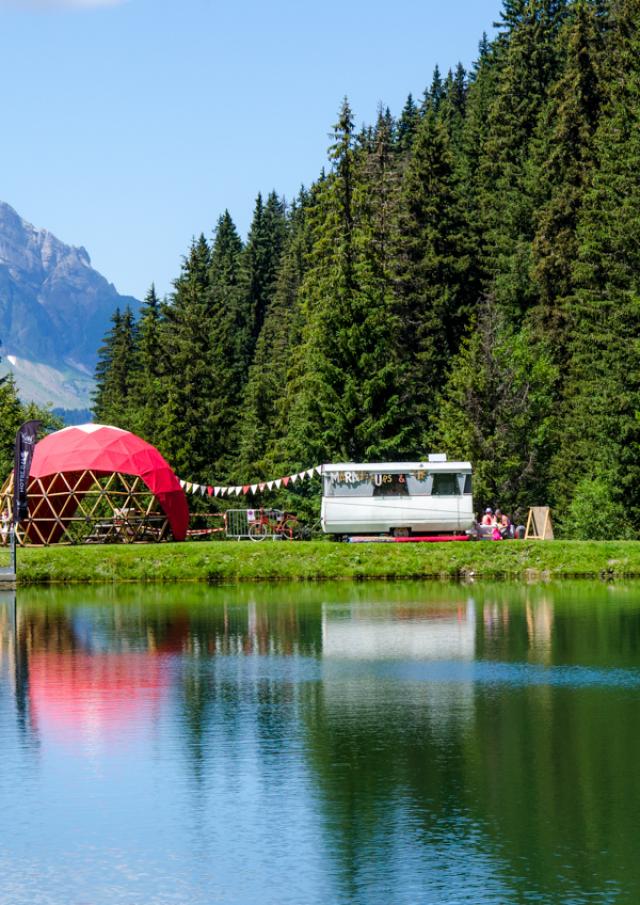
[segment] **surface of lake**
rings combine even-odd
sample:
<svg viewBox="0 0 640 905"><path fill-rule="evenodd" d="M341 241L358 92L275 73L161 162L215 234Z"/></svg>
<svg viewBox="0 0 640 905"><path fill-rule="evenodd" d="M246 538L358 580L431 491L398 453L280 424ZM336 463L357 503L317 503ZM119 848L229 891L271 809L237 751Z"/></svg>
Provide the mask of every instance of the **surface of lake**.
<svg viewBox="0 0 640 905"><path fill-rule="evenodd" d="M640 895L640 585L573 584L553 586L345 585L67 589L18 592L17 601L0 596L0 902L7 905L378 905L554 903L639 903Z"/></svg>

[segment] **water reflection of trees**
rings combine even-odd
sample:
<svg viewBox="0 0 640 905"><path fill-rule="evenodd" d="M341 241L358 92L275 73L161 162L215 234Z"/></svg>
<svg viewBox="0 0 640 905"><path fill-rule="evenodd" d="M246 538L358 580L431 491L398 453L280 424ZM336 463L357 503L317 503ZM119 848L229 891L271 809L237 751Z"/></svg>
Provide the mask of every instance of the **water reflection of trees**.
<svg viewBox="0 0 640 905"><path fill-rule="evenodd" d="M639 610L637 604L612 610L601 592L591 600L540 589L495 594L473 590L478 599L476 658L489 662L575 667L556 688L553 674L546 683L507 680L475 684L470 698L463 695L464 682L450 687L439 703L449 709L450 719L440 720L432 682L395 684L371 674L366 679L329 682L308 690L304 713L310 762L321 790L327 851L339 860L344 897L355 899L376 857L388 865L419 836L425 845L465 837L471 825L479 828L480 845L501 868L501 880L517 902L529 896L545 902L606 900L607 895L640 889L640 867L634 852L640 781L635 765L640 749L640 730L635 719L638 691L617 688L614 674L609 685L592 684L582 667L638 667Z"/></svg>
<svg viewBox="0 0 640 905"><path fill-rule="evenodd" d="M640 889L640 872L635 859L635 829L640 780L636 771L640 734L636 726L637 690L606 686L552 684L553 667L638 668L640 652L640 607L623 589L583 589L474 587L474 657L485 664L521 664L550 672L547 684L474 682L473 676L434 681L379 671L374 657L361 669L333 670L325 657L321 672L302 682L295 660L317 660L323 656L323 622L366 626L362 606L351 606L347 592L269 590L261 600L261 589L151 591L142 598L135 591L93 604L50 597L46 606L35 599L20 606L18 638L27 674L29 659L36 650L55 658L69 651L140 652L149 658L164 657L170 667L171 701L183 729L184 754L199 797L215 770L230 784L238 780L240 759L251 752L258 781L285 795L290 791L286 767L304 749L322 819L325 850L337 873L343 901L366 901L366 878L389 877L405 848L418 846L427 857L433 846L459 845L487 854L514 902L537 896L539 901L606 900L607 891ZM428 627L429 611L439 626L451 619L452 631L464 615L469 590L450 588L442 595L414 585L385 603L384 592L358 588L359 604L368 603L367 616L381 626ZM11 630L0 619L0 640Z"/></svg>

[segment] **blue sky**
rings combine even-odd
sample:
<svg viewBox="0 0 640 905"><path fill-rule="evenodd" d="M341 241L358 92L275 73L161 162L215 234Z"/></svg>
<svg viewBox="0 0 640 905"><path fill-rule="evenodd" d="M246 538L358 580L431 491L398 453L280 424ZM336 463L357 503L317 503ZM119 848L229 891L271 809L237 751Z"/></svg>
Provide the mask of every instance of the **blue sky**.
<svg viewBox="0 0 640 905"><path fill-rule="evenodd" d="M46 227L67 243L86 246L96 267L122 292L142 296L153 280L161 293L169 290L193 234L211 234L218 215L227 207L244 237L257 193L274 189L290 198L315 178L326 161L328 134L344 95L349 96L358 123L373 121L379 101L399 113L409 92L420 96L437 61L444 72L460 59L466 66L475 59L478 41L499 14L501 0L408 0L394 4L377 0L326 0L321 4L243 0L234 4L203 0L0 0L0 70L4 92L2 140L0 144L0 197L36 226Z"/></svg>

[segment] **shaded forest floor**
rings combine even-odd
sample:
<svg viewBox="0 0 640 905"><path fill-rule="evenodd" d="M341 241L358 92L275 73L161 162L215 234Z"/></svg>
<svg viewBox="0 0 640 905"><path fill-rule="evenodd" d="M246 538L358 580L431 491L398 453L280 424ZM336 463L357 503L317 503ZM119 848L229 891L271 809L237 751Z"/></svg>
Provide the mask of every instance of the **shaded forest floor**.
<svg viewBox="0 0 640 905"><path fill-rule="evenodd" d="M337 580L451 579L455 580L488 579L548 580L562 578L617 578L640 577L640 541L534 541L416 544L386 544L356 545L319 541L296 543L267 541L260 543L221 541L158 545L32 548L18 551L18 584L142 582L203 582L216 583Z"/></svg>

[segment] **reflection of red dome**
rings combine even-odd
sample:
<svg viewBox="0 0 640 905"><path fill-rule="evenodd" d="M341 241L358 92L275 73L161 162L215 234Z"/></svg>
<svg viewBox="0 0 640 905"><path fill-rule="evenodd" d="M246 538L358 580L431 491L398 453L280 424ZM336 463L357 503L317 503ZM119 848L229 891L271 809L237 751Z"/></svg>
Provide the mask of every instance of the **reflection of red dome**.
<svg viewBox="0 0 640 905"><path fill-rule="evenodd" d="M147 652L90 654L71 652L62 653L45 651L33 653L29 661L29 695L32 720L34 727L45 734L73 742L92 740L106 741L126 730L133 732L148 720L159 701L164 682L161 658Z"/></svg>
<svg viewBox="0 0 640 905"><path fill-rule="evenodd" d="M154 447L132 433L114 427L90 424L77 427L69 427L47 436L36 445L30 472L31 479L40 479L47 492L49 506L55 506L56 515L72 516L62 494L70 484L79 496L93 483L87 477L86 486L76 483L86 471L99 475L108 475L117 473L139 477L156 497L167 517L175 540L185 540L189 514L185 495L176 476L166 461ZM53 513L47 512L48 521L51 522ZM36 513L45 518L45 511Z"/></svg>

